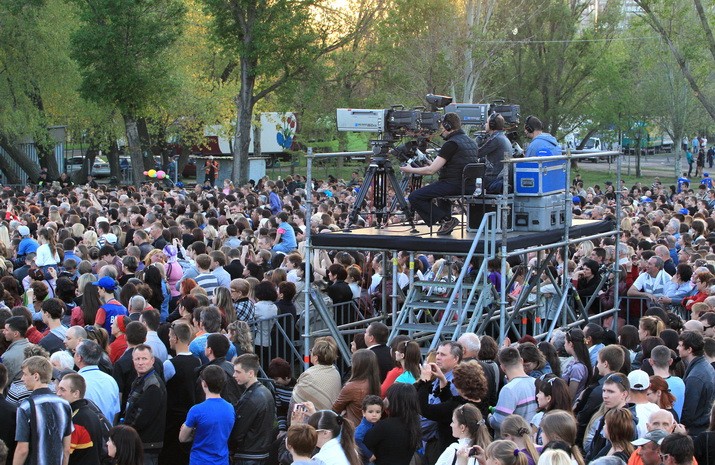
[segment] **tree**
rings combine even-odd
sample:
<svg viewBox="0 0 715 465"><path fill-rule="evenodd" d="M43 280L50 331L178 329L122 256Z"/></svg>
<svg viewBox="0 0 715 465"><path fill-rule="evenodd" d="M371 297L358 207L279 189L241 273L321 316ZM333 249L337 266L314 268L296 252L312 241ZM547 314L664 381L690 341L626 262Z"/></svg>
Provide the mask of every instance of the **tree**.
<svg viewBox="0 0 715 465"><path fill-rule="evenodd" d="M169 58L172 47L180 36L185 10L183 2L179 0L75 0L79 7L82 27L73 34L73 55L81 67L82 78L81 93L88 99L101 104L110 104L117 107L122 116L131 160L134 183L138 186L143 176L144 167L140 133L139 120L153 107L161 107L174 89L172 62Z"/></svg>
<svg viewBox="0 0 715 465"><path fill-rule="evenodd" d="M329 2L318 0L204 0L205 10L212 18L212 29L217 42L231 60L226 69L226 74L232 74L235 68L239 75L239 91L235 101L237 113L236 137L234 146L233 179L235 183L244 183L248 177L248 152L251 134L250 130L255 105L290 81L303 75L329 53L339 48L365 29L371 17L367 16L360 23L350 24L334 10L328 7Z"/></svg>
<svg viewBox="0 0 715 465"><path fill-rule="evenodd" d="M56 178L59 174L54 152L55 142L47 128L57 122L63 122L67 115L64 111L79 100L75 87L79 78L76 67L69 57L69 33L75 23L75 16L71 7L61 0L5 0L0 3L0 77L0 145L14 162L27 174L31 182L37 181L41 167L48 168L50 178ZM17 148L16 143L29 139L34 140L40 164L33 162L25 152ZM10 165L6 162L0 165L10 183L19 183L20 179L10 169Z"/></svg>
<svg viewBox="0 0 715 465"><path fill-rule="evenodd" d="M542 0L538 8L539 14L532 15L513 38L524 41L515 48L508 67L502 71L502 75L514 77L509 83L513 99L521 103L523 111L538 115L545 124L545 130L555 135L563 127L574 127L583 121L585 115L589 115L592 98L602 89L609 85L608 79L594 79L600 67L607 63L609 51L613 39L617 34L622 15L620 2L607 2L603 10L589 18L588 10L593 4L588 0L576 0L568 2L561 0Z"/></svg>
<svg viewBox="0 0 715 465"><path fill-rule="evenodd" d="M715 41L707 13L703 7L701 0L692 0L695 11L695 18L686 2L667 0L635 0L636 4L642 8L645 20L655 32L660 35L668 47L682 73L696 97L711 118L715 120L715 100L708 86L711 81L710 70L715 63ZM667 25L675 18L684 18L691 21L680 21L680 28L671 28ZM707 72L698 72L704 60ZM701 30L693 26L696 22L700 22ZM704 44L706 49L702 50L698 44ZM693 33L696 37L688 37L688 33ZM711 56L707 57L708 51Z"/></svg>

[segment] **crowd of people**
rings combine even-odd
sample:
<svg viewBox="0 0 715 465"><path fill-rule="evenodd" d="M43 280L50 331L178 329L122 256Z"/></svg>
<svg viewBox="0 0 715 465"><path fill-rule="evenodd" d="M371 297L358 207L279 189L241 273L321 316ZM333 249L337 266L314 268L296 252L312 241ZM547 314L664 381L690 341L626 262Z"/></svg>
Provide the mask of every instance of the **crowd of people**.
<svg viewBox="0 0 715 465"><path fill-rule="evenodd" d="M312 185L316 212L306 212L306 180L299 175L235 187L228 180L217 188L202 184L193 189L146 184L139 190L121 186L76 186L47 183L44 188L4 189L0 194L6 212L0 230L0 322L4 337L0 344L0 413L0 463L93 464L109 460L120 465L233 463L242 465L305 464L500 464L666 464L715 463L715 214L715 191L704 183L694 189L684 180L668 188L657 179L651 185L587 187L577 178L572 187L574 217L615 220L616 195L623 196L621 233L597 242L585 241L555 254L542 276L533 276L538 257L531 254L509 260L507 295L516 302L524 291L538 309L533 316L549 322L557 318L557 288L567 281L593 316L614 307L616 292L625 297L620 308L583 326L555 330L550 340L514 336L500 343L488 335L464 334L423 357L420 344L404 334L389 340L389 326L376 321L351 339L352 363L341 363L337 340L329 336L312 338L308 369L275 354L276 325L299 348L305 313L303 292L315 287L332 306L353 302L367 314L378 314L382 281L397 280L400 288L408 288L411 268L416 279L452 281L466 264L451 256L399 253L395 258L399 273L393 277L383 255L348 251L318 251L311 259L309 276L304 275L306 214L315 234L343 228L359 184L359 173L347 182L330 178ZM448 209L435 221L447 235L455 225ZM500 286L500 267L490 263L490 282ZM344 324L356 315L342 313L334 318ZM370 225L372 216L363 213L357 225ZM620 280L609 279L614 267L621 269ZM501 121L494 120L491 130L498 133Z"/></svg>

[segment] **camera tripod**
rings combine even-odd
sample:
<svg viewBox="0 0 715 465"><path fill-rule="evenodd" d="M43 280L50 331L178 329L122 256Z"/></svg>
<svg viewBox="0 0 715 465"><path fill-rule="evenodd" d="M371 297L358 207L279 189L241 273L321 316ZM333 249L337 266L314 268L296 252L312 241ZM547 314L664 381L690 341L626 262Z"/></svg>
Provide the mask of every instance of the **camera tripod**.
<svg viewBox="0 0 715 465"><path fill-rule="evenodd" d="M407 217L409 223L412 228L410 232L414 233L418 232L414 225L413 214L404 197L405 184L398 181L391 163L387 158L387 153L390 145L384 141L372 141L373 149L381 149L369 166L354 204L349 214L343 232L350 232L350 227L357 221L362 204L365 200L371 186L374 186L374 195L373 210L376 215L376 228L380 229L383 225L386 225L390 214L395 205L387 205L388 182L395 193L395 200Z"/></svg>

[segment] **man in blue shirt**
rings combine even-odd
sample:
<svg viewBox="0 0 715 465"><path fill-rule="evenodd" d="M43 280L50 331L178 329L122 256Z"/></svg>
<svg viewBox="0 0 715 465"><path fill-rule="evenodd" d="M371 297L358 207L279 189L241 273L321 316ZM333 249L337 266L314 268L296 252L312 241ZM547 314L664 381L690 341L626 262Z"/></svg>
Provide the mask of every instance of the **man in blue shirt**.
<svg viewBox="0 0 715 465"><path fill-rule="evenodd" d="M88 339L81 342L77 345L74 356L74 360L76 365L79 369L78 373L85 379L86 387L84 398L93 401L111 423L115 421L115 416L120 410L119 389L116 380L110 375L105 373L98 368L103 355L103 350L99 344L94 341Z"/></svg>
<svg viewBox="0 0 715 465"><path fill-rule="evenodd" d="M192 407L189 411L185 422L182 426L179 435L179 440L184 443L193 440L190 456L190 464L195 465L228 465L229 459L228 440L235 422L235 412L233 406L228 402L221 398L220 393L227 381L227 376L223 369L215 365L206 367L201 373L201 385L206 397L205 401Z"/></svg>
<svg viewBox="0 0 715 465"><path fill-rule="evenodd" d="M543 131L543 124L536 116L527 116L524 128L526 137L532 140L526 150L525 157L546 156L556 156L562 154L561 147L555 137L550 134Z"/></svg>

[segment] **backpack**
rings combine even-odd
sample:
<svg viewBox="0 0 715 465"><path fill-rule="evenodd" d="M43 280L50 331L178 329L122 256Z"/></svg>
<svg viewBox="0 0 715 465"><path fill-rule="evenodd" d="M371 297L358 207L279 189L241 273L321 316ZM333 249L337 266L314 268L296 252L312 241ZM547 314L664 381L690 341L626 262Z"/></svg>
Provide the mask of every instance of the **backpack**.
<svg viewBox="0 0 715 465"><path fill-rule="evenodd" d="M88 408L95 414L96 414L100 422L102 437L102 450L100 454L100 463L104 465L112 463L113 459L108 454L108 448L107 443L109 439L109 432L112 428L112 424L101 411L93 401L86 399Z"/></svg>

